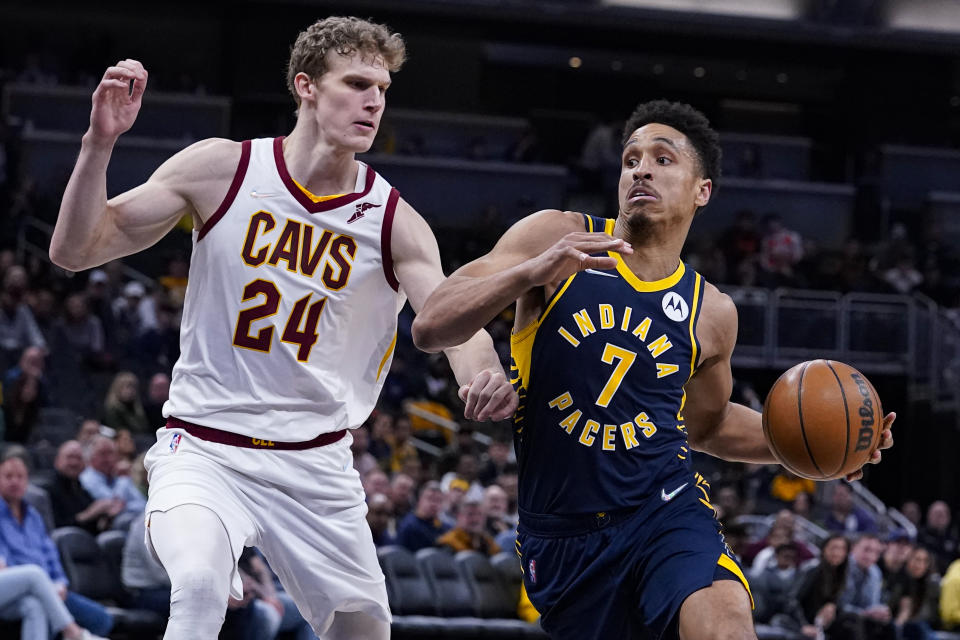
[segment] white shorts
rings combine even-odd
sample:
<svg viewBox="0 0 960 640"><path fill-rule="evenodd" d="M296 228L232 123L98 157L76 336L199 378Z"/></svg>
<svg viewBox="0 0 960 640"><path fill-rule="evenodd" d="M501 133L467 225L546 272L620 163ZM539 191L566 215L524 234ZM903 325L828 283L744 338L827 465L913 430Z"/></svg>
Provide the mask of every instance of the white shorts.
<svg viewBox="0 0 960 640"><path fill-rule="evenodd" d="M386 621L391 621L384 580L366 517L367 509L359 476L353 467L350 433L335 443L313 449L285 451L243 448L201 440L178 429L158 429L158 441L148 452L145 460L150 490L145 514L164 511L183 504L203 505L218 515L228 534L235 564L231 579L231 596L242 598L242 587L236 563L245 546L258 546L310 625L321 632L329 626L335 612L363 612ZM147 527L147 545L151 548L150 531Z"/></svg>

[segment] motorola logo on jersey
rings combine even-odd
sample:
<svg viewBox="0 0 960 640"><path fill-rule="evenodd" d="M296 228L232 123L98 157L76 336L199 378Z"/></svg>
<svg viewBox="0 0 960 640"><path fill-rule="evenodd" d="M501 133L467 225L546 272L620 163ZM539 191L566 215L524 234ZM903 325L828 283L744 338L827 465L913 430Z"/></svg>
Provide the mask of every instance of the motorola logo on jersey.
<svg viewBox="0 0 960 640"><path fill-rule="evenodd" d="M689 314L689 309L687 303L678 293L672 291L665 294L662 300L662 309L666 316L672 320L679 322L686 320Z"/></svg>

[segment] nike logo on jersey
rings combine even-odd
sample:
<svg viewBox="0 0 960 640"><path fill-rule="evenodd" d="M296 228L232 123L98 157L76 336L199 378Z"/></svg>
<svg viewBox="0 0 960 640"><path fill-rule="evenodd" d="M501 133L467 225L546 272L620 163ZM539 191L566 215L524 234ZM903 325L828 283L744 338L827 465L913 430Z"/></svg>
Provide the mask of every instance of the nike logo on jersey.
<svg viewBox="0 0 960 640"><path fill-rule="evenodd" d="M671 500L690 483L685 483L668 494L662 487L661 492L661 497L662 501L667 502Z"/></svg>
<svg viewBox="0 0 960 640"><path fill-rule="evenodd" d="M254 198L265 198L274 197L280 194L273 192L264 192L260 191L256 190L251 191L250 196Z"/></svg>
<svg viewBox="0 0 960 640"><path fill-rule="evenodd" d="M383 205L378 204L366 203L359 203L356 205L356 209L354 213L347 221L348 224L352 223L358 220L364 216L364 212L369 209L376 208Z"/></svg>
<svg viewBox="0 0 960 640"><path fill-rule="evenodd" d="M614 274L608 273L603 272L588 268L583 271L589 273L593 275L597 275L606 277L617 278L618 276Z"/></svg>

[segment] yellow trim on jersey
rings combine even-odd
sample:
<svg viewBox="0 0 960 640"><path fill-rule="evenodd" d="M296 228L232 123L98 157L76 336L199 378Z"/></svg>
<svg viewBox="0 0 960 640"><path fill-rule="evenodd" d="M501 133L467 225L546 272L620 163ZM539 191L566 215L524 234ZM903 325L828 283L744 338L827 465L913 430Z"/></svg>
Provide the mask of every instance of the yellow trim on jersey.
<svg viewBox="0 0 960 640"><path fill-rule="evenodd" d="M534 324L538 326L542 323L545 318L552 309L563 294L570 285L577 274L572 274L554 295L546 308Z"/></svg>
<svg viewBox="0 0 960 640"><path fill-rule="evenodd" d="M610 235L613 235L615 224L615 219L606 219L604 225L604 232Z"/></svg>
<svg viewBox="0 0 960 640"><path fill-rule="evenodd" d="M594 232L594 226L593 217L588 215L587 217L588 231L589 232Z"/></svg>
<svg viewBox="0 0 960 640"><path fill-rule="evenodd" d="M679 282L685 273L685 266L681 260L676 270L670 275L665 278L655 281L648 282L640 280L625 263L621 255L617 252L609 251L608 255L617 261L617 270L624 279L638 292L655 292L671 288ZM608 219L605 224L605 232L612 235L615 224L615 219Z"/></svg>
<svg viewBox="0 0 960 640"><path fill-rule="evenodd" d="M747 580L737 563L724 553L722 553L718 559L717 564L722 567L729 570L737 576L747 591L751 604L751 609L755 609L755 604L751 589Z"/></svg>
<svg viewBox="0 0 960 640"><path fill-rule="evenodd" d="M308 190L298 182L291 177L291 179L296 185L309 199L315 203L317 203L329 200L340 197L347 194L339 194L323 196L319 196L315 195Z"/></svg>
<svg viewBox="0 0 960 640"><path fill-rule="evenodd" d="M510 335L511 355L517 370L516 376L511 371L511 378L519 376L520 386L526 388L530 381L530 370L532 362L532 351L537 331L545 318L570 285L577 274L572 274L555 293L548 305L538 318L523 328Z"/></svg>
<svg viewBox="0 0 960 640"><path fill-rule="evenodd" d="M393 352L396 344L397 338L397 333L395 333L392 340L385 352L379 364L376 379L379 380L381 374L384 366L390 356Z"/></svg>
<svg viewBox="0 0 960 640"><path fill-rule="evenodd" d="M693 375L697 358L697 345L695 337L695 329L694 325L699 303L701 288L701 277L699 273L695 273L695 285L693 298L691 306L689 328L691 343L691 361L690 378Z"/></svg>

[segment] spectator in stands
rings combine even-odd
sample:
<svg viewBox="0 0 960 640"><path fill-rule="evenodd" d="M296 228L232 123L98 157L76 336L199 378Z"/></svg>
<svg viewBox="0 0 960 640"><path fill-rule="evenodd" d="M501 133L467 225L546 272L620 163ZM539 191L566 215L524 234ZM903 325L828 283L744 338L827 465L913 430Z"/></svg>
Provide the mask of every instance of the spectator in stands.
<svg viewBox="0 0 960 640"><path fill-rule="evenodd" d="M157 429L165 425L166 421L163 417L162 412L163 405L169 399L170 376L162 372L157 372L152 375L148 383L146 396L143 406L147 424L149 430Z"/></svg>
<svg viewBox="0 0 960 640"><path fill-rule="evenodd" d="M781 467L779 471L773 478L771 482L770 489L771 497L785 507L793 504L799 494L804 493L812 496L816 490L816 485L813 480L800 477L786 469Z"/></svg>
<svg viewBox="0 0 960 640"><path fill-rule="evenodd" d="M888 537L887 542L878 564L884 577L885 584L889 585L892 579L900 574L906 565L907 560L914 548L910 537L902 530L892 532Z"/></svg>
<svg viewBox="0 0 960 640"><path fill-rule="evenodd" d="M392 516L398 520L403 518L413 507L414 495L416 484L412 477L404 473L395 473L391 481L389 497L393 507Z"/></svg>
<svg viewBox="0 0 960 640"><path fill-rule="evenodd" d="M369 451L376 458L383 469L389 468L391 453L391 443L393 439L394 416L384 411L377 411L373 417L371 429Z"/></svg>
<svg viewBox="0 0 960 640"><path fill-rule="evenodd" d="M55 328L56 324L59 319L57 305L57 299L51 291L47 289L39 289L31 292L28 297L28 303L34 316L34 319L47 345L54 345L55 335Z"/></svg>
<svg viewBox="0 0 960 640"><path fill-rule="evenodd" d="M910 500L903 503L900 509L900 511L918 530L922 528L922 512L918 502Z"/></svg>
<svg viewBox="0 0 960 640"><path fill-rule="evenodd" d="M121 500L124 505L124 512L135 514L141 513L145 507L146 501L143 495L133 484L129 476L116 476L117 451L115 441L103 436L97 436L92 443L88 458L88 465L79 477L81 484L95 499L104 499L109 498Z"/></svg>
<svg viewBox="0 0 960 640"><path fill-rule="evenodd" d="M389 492L389 480L387 475L379 469L375 469L370 471L362 477L362 485L368 500L373 494L382 494L387 495Z"/></svg>
<svg viewBox="0 0 960 640"><path fill-rule="evenodd" d="M94 499L81 485L79 477L85 466L82 447L76 440L70 440L63 443L59 448L54 462L55 474L53 481L48 488L55 523L55 527L76 526L81 527L94 535L108 529L113 520L123 509L123 502L115 498Z"/></svg>
<svg viewBox="0 0 960 640"><path fill-rule="evenodd" d="M496 439L490 442L485 456L482 458L481 467L477 477L479 482L484 486L491 485L504 470L509 463L510 451L511 445L505 441Z"/></svg>
<svg viewBox="0 0 960 640"><path fill-rule="evenodd" d="M238 561L238 568L246 588L251 589L254 595L252 606L255 612L251 622L252 629L243 631L242 635L251 640L257 639L274 640L278 632L285 610L284 604L278 600L270 571L265 562L256 549L252 547L245 547Z"/></svg>
<svg viewBox="0 0 960 640"><path fill-rule="evenodd" d="M376 493L368 496L367 503L368 508L366 518L372 534L374 543L377 547L396 544L395 522L393 518L393 506L388 496L382 493Z"/></svg>
<svg viewBox="0 0 960 640"><path fill-rule="evenodd" d="M456 517L459 506L465 498L470 486L465 480L458 478L454 478L444 489L443 494L443 507L439 517L448 528L454 527L456 523Z"/></svg>
<svg viewBox="0 0 960 640"><path fill-rule="evenodd" d="M130 281L122 288L122 296L115 299L112 304L117 332L117 340L120 345L130 348L135 344L138 337L156 325L156 315L152 299L146 298L146 289L143 284L137 281Z"/></svg>
<svg viewBox="0 0 960 640"><path fill-rule="evenodd" d="M99 434L103 426L98 419L92 418L86 418L82 420L75 439L79 442L84 449L88 448L92 444L94 440Z"/></svg>
<svg viewBox="0 0 960 640"><path fill-rule="evenodd" d="M594 123L585 140L580 153L579 166L583 190L593 192L602 192L604 178L612 167L619 166L620 156L620 121L614 117L608 117Z"/></svg>
<svg viewBox="0 0 960 640"><path fill-rule="evenodd" d="M139 398L138 391L138 379L133 373L125 371L116 374L106 395L104 403L103 420L104 424L114 429L128 429L135 433L147 433L149 429L144 408Z"/></svg>
<svg viewBox="0 0 960 640"><path fill-rule="evenodd" d="M15 364L23 350L30 346L46 349L47 345L31 311L25 300L28 284L27 272L22 266L14 265L3 274L3 284L0 290L0 370L4 371Z"/></svg>
<svg viewBox="0 0 960 640"><path fill-rule="evenodd" d="M791 506L791 510L795 516L802 517L810 521L813 509L813 499L812 495L805 492L798 493Z"/></svg>
<svg viewBox="0 0 960 640"><path fill-rule="evenodd" d="M763 219L764 235L761 241L760 264L761 268L760 283L771 288L785 286L796 286L800 283L796 268L804 256L803 240L798 233L785 227L780 216L776 214L768 214Z"/></svg>
<svg viewBox="0 0 960 640"><path fill-rule="evenodd" d="M716 509L718 520L724 523L729 523L742 514L742 504L740 496L735 485L728 483L717 486L713 498L713 503Z"/></svg>
<svg viewBox="0 0 960 640"><path fill-rule="evenodd" d="M854 544L851 552L845 587L839 601L839 608L843 613L860 618L868 638L895 638L895 631L891 622L891 609L882 599L882 573L877 565L882 549L882 545L876 536L868 533L861 536Z"/></svg>
<svg viewBox="0 0 960 640"><path fill-rule="evenodd" d="M144 330L136 340L133 346L133 355L138 366L138 371L171 370L179 355L179 328L177 310L168 301L162 300L155 305L155 323Z"/></svg>
<svg viewBox="0 0 960 640"><path fill-rule="evenodd" d="M940 583L941 596L939 610L941 623L946 630L960 630L960 560L954 560L949 566Z"/></svg>
<svg viewBox="0 0 960 640"><path fill-rule="evenodd" d="M458 507L456 517L456 526L439 537L436 541L436 546L446 547L456 552L469 550L481 552L489 557L500 552L500 548L489 534L484 531L485 517L482 505L479 501L465 499Z"/></svg>
<svg viewBox="0 0 960 640"><path fill-rule="evenodd" d="M766 568L775 564L775 549L782 544L789 544L796 550L798 560L801 564L815 557L814 550L796 537L796 521L794 516L789 510L781 510L776 516L766 537L748 546L743 559L752 566L751 573L758 575Z"/></svg>
<svg viewBox="0 0 960 640"><path fill-rule="evenodd" d="M951 529L951 514L950 509L946 502L939 500L932 503L927 510L926 525L919 531L918 543L930 550L934 556L936 569L939 573L944 573L951 562L958 557L958 533L955 527Z"/></svg>
<svg viewBox="0 0 960 640"><path fill-rule="evenodd" d="M752 590L755 601L754 616L757 621L763 623L768 623L775 614L785 613L789 607L797 571L797 554L795 548L791 545L786 543L775 547L775 563L765 568L758 574L754 574L751 580Z"/></svg>
<svg viewBox="0 0 960 640"><path fill-rule="evenodd" d="M506 518L514 527L517 523L519 518L518 513L518 473L516 463L511 463L506 466L501 474L496 480L496 484L502 488L507 495L508 501L508 505Z"/></svg>
<svg viewBox="0 0 960 640"><path fill-rule="evenodd" d="M486 532L495 538L505 531L512 532L514 528L507 519L508 498L505 491L500 487L496 485L490 485L484 489L482 505L486 518L484 527Z"/></svg>
<svg viewBox="0 0 960 640"><path fill-rule="evenodd" d="M132 463L137 456L137 447L132 435L128 429L119 429L115 438L115 442L117 450L118 460L117 475L129 475L129 469L122 473L118 470L121 462Z"/></svg>
<svg viewBox="0 0 960 640"><path fill-rule="evenodd" d="M402 471L408 458L419 457L417 450L410 441L411 431L411 425L410 420L406 415L402 415L396 418L393 428L393 435L391 443L391 453L389 465L389 470L394 473Z"/></svg>
<svg viewBox="0 0 960 640"><path fill-rule="evenodd" d="M86 287L84 291L89 309L91 314L99 320L107 342L108 351L112 345L115 319L112 306L112 294L109 275L102 269L94 269L89 274Z"/></svg>
<svg viewBox="0 0 960 640"><path fill-rule="evenodd" d="M463 481L467 497L473 501L481 501L483 497L483 487L477 479L478 469L478 465L477 456L472 453L461 453L458 457L458 461L455 470L447 473L441 479L441 485L448 489L455 480Z"/></svg>
<svg viewBox="0 0 960 640"><path fill-rule="evenodd" d="M186 292L189 263L183 256L174 256L169 262L167 268L167 273L159 278L158 282L165 292L167 299L174 307L178 309L182 308Z"/></svg>
<svg viewBox="0 0 960 640"><path fill-rule="evenodd" d="M86 297L79 292L66 297L63 317L55 323L53 347L59 356L63 357L67 366L78 373L81 368L102 369L108 361L105 349L104 329L98 317L90 313Z"/></svg>
<svg viewBox="0 0 960 640"><path fill-rule="evenodd" d="M350 447L353 457L353 467L362 478L369 472L379 467L376 458L369 451L369 431L366 425L362 425L351 431L352 441Z"/></svg>
<svg viewBox="0 0 960 640"><path fill-rule="evenodd" d="M4 439L9 442L26 443L36 423L40 408L46 404L48 395L45 371L45 352L41 347L32 346L24 349L18 364L7 371L2 383L3 397L3 416L6 427Z"/></svg>
<svg viewBox="0 0 960 640"><path fill-rule="evenodd" d="M748 540L748 532L746 527L742 524L735 522L730 523L724 523L722 530L722 534L731 553L742 563L743 556Z"/></svg>
<svg viewBox="0 0 960 640"><path fill-rule="evenodd" d="M833 483L833 491L829 511L823 521L823 526L830 531L839 532L850 534L875 532L877 528L876 522L865 510L855 506L853 500L853 490L846 484L839 481Z"/></svg>
<svg viewBox="0 0 960 640"><path fill-rule="evenodd" d="M397 537L397 543L414 552L422 548L433 546L436 540L449 529L441 521L439 517L443 504L443 493L439 483L435 481L428 481L421 487L416 507L413 511L407 514L399 523Z"/></svg>
<svg viewBox="0 0 960 640"><path fill-rule="evenodd" d="M800 627L802 634L809 638L818 638L818 630L826 630L828 636L841 635L839 631L843 625L844 616L838 615L838 608L841 595L846 587L850 548L847 539L842 534L833 534L824 541L821 547L821 557L820 561L805 568L797 579L795 589L787 613L787 620Z"/></svg>
<svg viewBox="0 0 960 640"><path fill-rule="evenodd" d="M882 279L895 293L908 294L918 287L923 283L923 276L915 267L912 251L905 249L898 258L895 265L882 273Z"/></svg>
<svg viewBox="0 0 960 640"><path fill-rule="evenodd" d="M60 634L64 640L106 640L77 625L73 617L59 596L57 587L41 567L34 565L25 565L14 567L7 567L4 561L0 559L0 620L21 620L20 640L50 640L52 634Z"/></svg>
<svg viewBox="0 0 960 640"><path fill-rule="evenodd" d="M101 604L68 590L68 582L62 567L57 549L47 532L40 514L24 500L28 482L28 469L24 460L16 455L4 454L0 459L0 538L0 555L8 566L33 565L39 566L54 583L58 595L79 625L100 636L106 636L113 626L113 618Z"/></svg>
<svg viewBox="0 0 960 640"><path fill-rule="evenodd" d="M907 640L934 640L932 625L938 621L939 586L930 552L922 547L917 547L912 550L907 561L905 571L896 577L889 586L889 594L888 604L894 616L894 623L898 630L898 637Z"/></svg>
<svg viewBox="0 0 960 640"><path fill-rule="evenodd" d="M466 423L462 423L456 433L452 442L445 448L440 457L437 464L439 473L443 476L457 469L457 467L461 462L461 456L464 454L471 454L478 455L477 444L474 438L475 431L473 425ZM476 463L478 457L473 459Z"/></svg>

